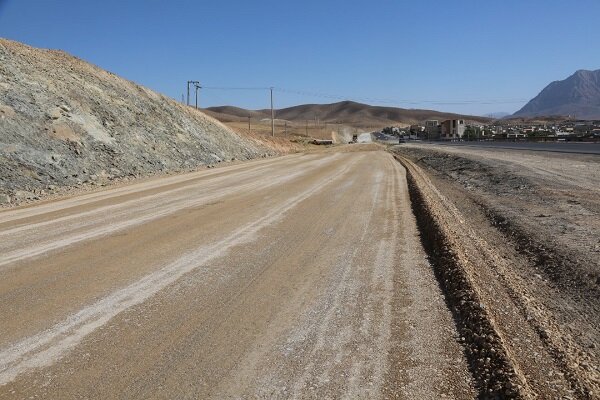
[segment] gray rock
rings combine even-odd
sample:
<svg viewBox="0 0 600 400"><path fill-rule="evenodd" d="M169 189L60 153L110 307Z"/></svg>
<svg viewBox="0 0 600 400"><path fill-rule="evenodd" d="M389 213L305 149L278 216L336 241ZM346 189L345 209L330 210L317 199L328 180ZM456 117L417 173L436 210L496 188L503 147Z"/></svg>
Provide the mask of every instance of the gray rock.
<svg viewBox="0 0 600 400"><path fill-rule="evenodd" d="M5 194L0 194L0 204L10 204L11 202L11 197L9 195Z"/></svg>
<svg viewBox="0 0 600 400"><path fill-rule="evenodd" d="M55 120L59 119L62 115L61 110L57 108L55 108L47 114L48 118Z"/></svg>
<svg viewBox="0 0 600 400"><path fill-rule="evenodd" d="M17 190L14 192L14 196L17 201L30 200L34 199L37 197L35 193L29 191L21 190Z"/></svg>

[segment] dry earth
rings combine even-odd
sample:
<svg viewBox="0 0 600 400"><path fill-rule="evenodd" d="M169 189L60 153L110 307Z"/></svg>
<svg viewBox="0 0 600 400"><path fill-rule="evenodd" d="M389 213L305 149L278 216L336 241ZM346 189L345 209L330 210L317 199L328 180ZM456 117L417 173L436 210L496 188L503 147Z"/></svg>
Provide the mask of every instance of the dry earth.
<svg viewBox="0 0 600 400"><path fill-rule="evenodd" d="M233 131L213 118L173 100L60 51L38 49L0 38L0 206L38 199L66 188L107 185L115 180L190 170L234 159L243 160L277 154L282 148L280 143L275 144L267 138L258 136L249 137Z"/></svg>
<svg viewBox="0 0 600 400"><path fill-rule="evenodd" d="M419 240L415 218L411 210L405 170L391 155L370 144L342 149L286 156L153 180L62 200L0 211L0 398L404 398L408 399L473 398L476 394L454 323Z"/></svg>
<svg viewBox="0 0 600 400"><path fill-rule="evenodd" d="M467 332L467 345L476 347L469 360L476 365L488 357L480 354L491 343L498 347L509 369L508 380L518 387L520 396L534 398L597 398L600 392L600 279L600 156L425 145L394 146L394 151L413 171L415 186L426 194L421 202L432 211L452 254L446 260L464 274L465 284L460 288L447 288L447 296L457 301L456 310L465 312L465 303L476 298L492 335L488 342L485 336L468 337L473 327L467 322L458 326L462 333ZM468 294L464 299L457 290Z"/></svg>

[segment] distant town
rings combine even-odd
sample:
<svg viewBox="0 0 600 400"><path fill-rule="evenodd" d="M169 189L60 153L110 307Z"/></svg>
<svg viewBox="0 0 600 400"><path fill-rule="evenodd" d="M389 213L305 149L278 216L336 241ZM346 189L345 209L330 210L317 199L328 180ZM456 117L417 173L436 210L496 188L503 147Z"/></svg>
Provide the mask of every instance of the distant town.
<svg viewBox="0 0 600 400"><path fill-rule="evenodd" d="M405 128L392 126L384 128L381 132L391 135L404 139L452 141L496 141L511 140L534 141L600 141L600 120L590 121L579 120L543 121L525 122L510 120L497 120L488 124L476 123L461 119L449 119L444 121L434 120L427 120L420 124L411 125Z"/></svg>

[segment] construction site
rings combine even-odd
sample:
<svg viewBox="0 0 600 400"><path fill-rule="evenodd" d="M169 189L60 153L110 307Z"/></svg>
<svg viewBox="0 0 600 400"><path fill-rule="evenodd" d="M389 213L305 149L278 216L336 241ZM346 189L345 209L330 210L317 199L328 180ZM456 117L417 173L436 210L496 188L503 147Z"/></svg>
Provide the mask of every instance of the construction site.
<svg viewBox="0 0 600 400"><path fill-rule="evenodd" d="M189 97L182 103L61 51L40 49L0 38L0 399L100 399L104 398L219 399L289 398L298 399L592 399L600 397L600 157L596 147L537 147L515 148L403 140L382 133L381 128L432 119L459 118L480 124L489 118L424 110L369 108L354 102L249 111L234 107L198 107Z"/></svg>

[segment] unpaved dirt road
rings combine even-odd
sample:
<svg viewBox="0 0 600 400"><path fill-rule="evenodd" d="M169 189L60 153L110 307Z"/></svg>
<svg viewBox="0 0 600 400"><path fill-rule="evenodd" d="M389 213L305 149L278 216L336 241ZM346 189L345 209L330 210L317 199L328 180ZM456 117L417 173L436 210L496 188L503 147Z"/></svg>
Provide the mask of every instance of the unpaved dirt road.
<svg viewBox="0 0 600 400"><path fill-rule="evenodd" d="M419 241L407 191L405 169L384 151L338 151L280 157L162 179L0 213L0 398L377 398L473 398L475 394L455 328Z"/></svg>

